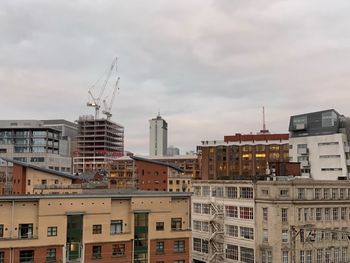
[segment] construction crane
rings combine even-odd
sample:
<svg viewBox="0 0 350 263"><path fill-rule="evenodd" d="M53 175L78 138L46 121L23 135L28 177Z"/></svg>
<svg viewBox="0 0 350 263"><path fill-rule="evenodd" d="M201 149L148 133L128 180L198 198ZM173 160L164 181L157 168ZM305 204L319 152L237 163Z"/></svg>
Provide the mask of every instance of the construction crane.
<svg viewBox="0 0 350 263"><path fill-rule="evenodd" d="M116 57L113 61L111 65L108 70L104 73L100 79L98 79L88 92L91 98L91 101L87 102L87 106L95 108L95 119L98 119L101 106L101 99L106 89L108 83L110 79L113 72L114 70L117 76L117 64L118 58ZM98 85L103 78L104 77L105 77L99 93L97 97L93 96L92 89L94 89ZM110 108L108 108L103 113L107 115L107 119L109 115L111 116L110 112ZM119 81L119 77L117 77L116 85L115 86L114 90L116 90L117 85ZM113 91L113 92L111 103L113 100L115 95L115 91ZM112 105L112 103L109 104Z"/></svg>
<svg viewBox="0 0 350 263"><path fill-rule="evenodd" d="M108 106L105 98L103 101L104 106L104 110L101 112L106 115L108 121L112 116L111 109L113 105L114 99L116 94L119 89L118 85L120 78L118 77L115 83L115 84L112 95Z"/></svg>

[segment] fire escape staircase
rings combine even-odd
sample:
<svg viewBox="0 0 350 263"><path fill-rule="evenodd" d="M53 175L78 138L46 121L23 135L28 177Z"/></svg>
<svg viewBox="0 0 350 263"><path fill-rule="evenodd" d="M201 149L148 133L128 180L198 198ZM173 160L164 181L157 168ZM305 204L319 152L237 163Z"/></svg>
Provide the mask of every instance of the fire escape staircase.
<svg viewBox="0 0 350 263"><path fill-rule="evenodd" d="M224 217L223 206L218 206L215 202L211 202L211 207L210 228L210 232L209 243L210 247L209 260L210 263L215 262L223 262L224 260L224 247L223 249L224 241Z"/></svg>

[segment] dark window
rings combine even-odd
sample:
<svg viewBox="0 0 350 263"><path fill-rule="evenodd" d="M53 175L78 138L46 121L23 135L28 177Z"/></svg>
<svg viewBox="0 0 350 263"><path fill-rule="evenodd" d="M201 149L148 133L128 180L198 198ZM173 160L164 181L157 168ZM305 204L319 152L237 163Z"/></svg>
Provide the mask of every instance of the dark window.
<svg viewBox="0 0 350 263"><path fill-rule="evenodd" d="M48 227L47 232L47 236L57 236L57 227Z"/></svg>
<svg viewBox="0 0 350 263"><path fill-rule="evenodd" d="M33 224L20 224L19 227L19 238L32 238L33 236ZM25 260L24 262L26 262Z"/></svg>
<svg viewBox="0 0 350 263"><path fill-rule="evenodd" d="M117 234L122 233L123 223L123 221L121 220L113 220L111 221L110 232L112 234Z"/></svg>
<svg viewBox="0 0 350 263"><path fill-rule="evenodd" d="M29 178L27 182L28 186L32 185L31 184L31 180Z"/></svg>
<svg viewBox="0 0 350 263"><path fill-rule="evenodd" d="M93 225L93 228L92 233L95 234L101 234L102 232L102 225L98 224L100 225Z"/></svg>
<svg viewBox="0 0 350 263"><path fill-rule="evenodd" d="M156 242L156 253L159 254L163 254L164 252L164 243L163 241L160 241Z"/></svg>
<svg viewBox="0 0 350 263"><path fill-rule="evenodd" d="M183 240L177 240L179 241L174 241L174 252L184 252L185 250L185 241Z"/></svg>
<svg viewBox="0 0 350 263"><path fill-rule="evenodd" d="M0 252L0 263L4 263L4 252Z"/></svg>
<svg viewBox="0 0 350 263"><path fill-rule="evenodd" d="M33 263L34 261L34 250L24 250L20 251L20 263Z"/></svg>
<svg viewBox="0 0 350 263"><path fill-rule="evenodd" d="M112 251L112 256L116 256L116 257L120 256L124 256L125 254L125 244L115 244L114 246L113 244Z"/></svg>
<svg viewBox="0 0 350 263"><path fill-rule="evenodd" d="M156 231L164 231L164 222L156 222Z"/></svg>
<svg viewBox="0 0 350 263"><path fill-rule="evenodd" d="M101 246L93 246L92 249L92 257L95 258L101 258L101 250L102 250Z"/></svg>
<svg viewBox="0 0 350 263"><path fill-rule="evenodd" d="M47 184L47 180L45 179L43 180L41 180L41 184L46 185Z"/></svg>
<svg viewBox="0 0 350 263"><path fill-rule="evenodd" d="M171 229L174 230L181 230L182 228L182 218L172 218L171 221Z"/></svg>
<svg viewBox="0 0 350 263"><path fill-rule="evenodd" d="M49 248L51 249L47 249L46 252L46 262L56 262L56 249L54 248Z"/></svg>
<svg viewBox="0 0 350 263"><path fill-rule="evenodd" d="M0 224L0 238L3 238L3 234L4 226L3 224Z"/></svg>

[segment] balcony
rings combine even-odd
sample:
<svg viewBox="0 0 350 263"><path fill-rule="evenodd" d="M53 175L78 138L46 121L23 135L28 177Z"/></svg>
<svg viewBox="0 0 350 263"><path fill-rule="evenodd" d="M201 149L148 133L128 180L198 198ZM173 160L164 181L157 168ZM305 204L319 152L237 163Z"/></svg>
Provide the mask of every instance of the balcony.
<svg viewBox="0 0 350 263"><path fill-rule="evenodd" d="M308 155L309 153L309 152L308 148L299 148L297 151L298 154L303 155Z"/></svg>

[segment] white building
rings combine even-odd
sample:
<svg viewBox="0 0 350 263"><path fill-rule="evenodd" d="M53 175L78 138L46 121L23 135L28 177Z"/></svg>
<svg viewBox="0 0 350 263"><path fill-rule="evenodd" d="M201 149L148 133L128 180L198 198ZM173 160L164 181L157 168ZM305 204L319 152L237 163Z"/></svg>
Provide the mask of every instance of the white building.
<svg viewBox="0 0 350 263"><path fill-rule="evenodd" d="M302 176L309 177L319 180L333 180L349 178L350 166L349 143L349 120L332 109L323 111L293 116L290 119L289 132L290 130L290 137L289 141L290 147L289 153L290 161L296 162L300 162Z"/></svg>
<svg viewBox="0 0 350 263"><path fill-rule="evenodd" d="M149 149L149 155L152 156L163 156L167 154L167 122L158 114L159 115L155 118L154 118L149 121L150 127Z"/></svg>

